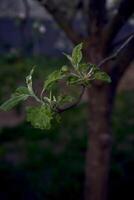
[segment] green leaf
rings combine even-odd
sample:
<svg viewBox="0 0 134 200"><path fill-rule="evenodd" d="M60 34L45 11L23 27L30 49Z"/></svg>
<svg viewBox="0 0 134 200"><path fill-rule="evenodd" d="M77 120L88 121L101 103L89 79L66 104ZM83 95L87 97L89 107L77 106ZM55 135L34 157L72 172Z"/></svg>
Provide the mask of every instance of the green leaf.
<svg viewBox="0 0 134 200"><path fill-rule="evenodd" d="M25 100L30 96L28 91L27 88L23 87L19 87L21 88L16 89L15 93L12 95L10 99L3 103L0 107L0 109L5 110L3 111L8 111L20 103L20 102Z"/></svg>
<svg viewBox="0 0 134 200"><path fill-rule="evenodd" d="M81 43L79 44L78 45L74 47L72 54L72 61L75 67L77 67L81 61L82 59L82 48L83 44Z"/></svg>
<svg viewBox="0 0 134 200"><path fill-rule="evenodd" d="M46 90L48 90L52 88L55 83L56 83L64 77L63 73L59 70L57 70L55 71L49 75L46 81L45 81L43 89Z"/></svg>
<svg viewBox="0 0 134 200"><path fill-rule="evenodd" d="M78 83L82 80L80 78L72 75L69 76L67 81L68 85L75 85L76 84L77 86L77 82Z"/></svg>
<svg viewBox="0 0 134 200"><path fill-rule="evenodd" d="M68 102L72 102L74 98L68 95L61 95L59 96L58 96L57 100L59 104L63 104Z"/></svg>
<svg viewBox="0 0 134 200"><path fill-rule="evenodd" d="M93 64L90 64L90 68L91 68L94 74L98 72L101 72L101 69L97 66Z"/></svg>
<svg viewBox="0 0 134 200"><path fill-rule="evenodd" d="M78 65L80 66L78 68L80 72L87 73L90 68L90 65L87 63L83 63Z"/></svg>
<svg viewBox="0 0 134 200"><path fill-rule="evenodd" d="M111 79L109 75L105 72L97 72L94 74L94 78L97 80L100 80L105 81L109 83L111 82Z"/></svg>
<svg viewBox="0 0 134 200"><path fill-rule="evenodd" d="M29 107L27 110L27 121L30 122L33 127L38 128L43 130L44 129L49 129L51 128L51 124L53 117L54 114L51 109L49 105L44 105L46 106L41 105L43 106L33 107Z"/></svg>
<svg viewBox="0 0 134 200"><path fill-rule="evenodd" d="M34 72L34 67L30 72L30 73L26 78L26 82L28 89L31 95L32 94L33 95L34 94L32 86L32 76Z"/></svg>
<svg viewBox="0 0 134 200"><path fill-rule="evenodd" d="M63 53L71 63L72 63L72 57L69 55L65 53Z"/></svg>
<svg viewBox="0 0 134 200"><path fill-rule="evenodd" d="M61 118L60 114L56 113L55 115L55 119L59 124L61 122Z"/></svg>
<svg viewBox="0 0 134 200"><path fill-rule="evenodd" d="M69 71L69 70L68 66L64 65L63 67L62 65L61 72L64 73L68 73Z"/></svg>
<svg viewBox="0 0 134 200"><path fill-rule="evenodd" d="M26 87L20 86L22 87L18 87L15 92L16 96L18 94L19 95L23 94L30 95L28 88Z"/></svg>

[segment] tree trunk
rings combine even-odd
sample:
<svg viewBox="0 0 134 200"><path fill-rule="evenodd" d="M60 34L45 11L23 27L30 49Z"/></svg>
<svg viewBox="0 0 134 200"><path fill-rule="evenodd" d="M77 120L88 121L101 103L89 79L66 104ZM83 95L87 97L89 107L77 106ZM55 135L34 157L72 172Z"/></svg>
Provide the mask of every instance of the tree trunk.
<svg viewBox="0 0 134 200"><path fill-rule="evenodd" d="M106 200L107 198L107 192L109 164L110 160L111 143L112 139L111 132L111 118L111 114L115 92L112 87L111 85L102 85L102 83L99 87L99 85L94 85L91 89L90 87L88 92L89 96L89 107L90 111L89 128L89 137L86 161L86 173L85 178L86 176L85 195L85 200Z"/></svg>

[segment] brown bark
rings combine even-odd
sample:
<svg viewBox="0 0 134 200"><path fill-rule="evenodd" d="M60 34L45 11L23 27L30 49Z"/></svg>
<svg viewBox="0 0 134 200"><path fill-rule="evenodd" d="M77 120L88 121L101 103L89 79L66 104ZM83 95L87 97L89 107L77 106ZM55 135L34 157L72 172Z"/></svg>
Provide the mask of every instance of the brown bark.
<svg viewBox="0 0 134 200"><path fill-rule="evenodd" d="M112 87L108 85L102 85L100 86L92 86L92 88L90 88L88 92L89 96L89 109L90 113L89 126L89 132L87 149L86 160L86 171L85 178L86 176L85 191L85 200L103 200L107 199L108 175L110 158L111 144L112 139L110 122L111 124L111 113L113 105L113 102L115 94L115 89L112 89Z"/></svg>

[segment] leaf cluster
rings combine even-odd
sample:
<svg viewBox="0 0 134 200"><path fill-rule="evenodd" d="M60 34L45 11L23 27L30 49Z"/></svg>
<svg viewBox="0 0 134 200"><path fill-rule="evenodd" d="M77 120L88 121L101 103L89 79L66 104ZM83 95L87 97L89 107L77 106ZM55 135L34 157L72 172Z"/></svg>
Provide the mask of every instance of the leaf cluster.
<svg viewBox="0 0 134 200"><path fill-rule="evenodd" d="M40 96L37 96L34 91L33 87L33 83L32 78L33 80L34 67L30 72L29 74L26 78L26 86L17 88L15 92L12 94L10 99L3 103L0 107L0 109L5 110L3 111L8 111L17 105L21 102L26 100L30 97L34 98L38 103L38 105L37 106L33 106L26 109L27 115L27 121L31 123L35 128L46 129L50 129L51 127L52 122L54 119L58 121L60 120L59 109L68 103L73 102L74 97L63 94L56 94L53 92L53 88L62 80L64 80L67 85L70 86L74 85L77 86L81 86L85 88L92 84L93 79L94 80L99 80L109 82L111 81L110 77L103 71L95 65L90 63L86 63L83 61L83 57L82 50L83 45L81 42L79 45L75 46L72 52L72 55L64 54L66 56L70 63L71 64L63 66L58 70L56 70L53 72L45 79ZM72 107L71 105L70 108Z"/></svg>

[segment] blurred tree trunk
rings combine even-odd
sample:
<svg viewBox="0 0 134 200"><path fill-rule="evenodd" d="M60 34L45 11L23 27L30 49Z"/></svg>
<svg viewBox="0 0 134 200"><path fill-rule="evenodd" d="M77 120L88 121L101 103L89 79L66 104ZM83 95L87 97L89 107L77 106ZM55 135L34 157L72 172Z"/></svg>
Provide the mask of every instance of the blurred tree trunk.
<svg viewBox="0 0 134 200"><path fill-rule="evenodd" d="M89 130L87 150L86 156L85 177L85 200L106 200L108 197L108 178L110 166L110 159L112 144L112 129L111 124L112 112L114 108L114 103L118 86L123 75L127 69L130 63L134 58L134 38L121 53L119 57L117 58L115 62L107 62L103 68L111 76L112 82L111 84L108 84L96 81L92 85L92 87L88 89L89 113ZM86 60L92 63L97 63L105 57L103 53L104 48L103 48L103 42L101 37L95 36L95 33L92 39L90 37L91 41L86 41L86 47L85 52ZM105 40L105 37L102 38Z"/></svg>
<svg viewBox="0 0 134 200"><path fill-rule="evenodd" d="M111 113L112 113L115 96L116 86L118 85L104 83L95 81L92 86L92 87L88 89L89 112L89 130L87 150L86 156L85 179L85 200L107 200L108 183L108 179L110 160L110 153L112 145L112 141L111 118ZM86 60L93 63L97 63L103 59L101 48L101 41L97 36L91 39L92 42L88 41L89 46L85 50Z"/></svg>
<svg viewBox="0 0 134 200"><path fill-rule="evenodd" d="M105 71L110 75L112 80L112 84L108 85L101 82L94 82L92 86L88 91L89 101L89 131L87 151L86 159L85 186L85 200L107 200L108 175L110 159L110 154L112 141L111 126L111 114L113 107L115 96L116 90L119 82L121 78L130 64L134 57L134 38L132 38L131 42L123 49L116 60L107 62L102 68ZM116 14L109 20L108 10L106 5L107 1L105 0L85 0L81 1L83 5L82 9L86 7L86 33L87 37L80 35L73 27L71 23L73 19L71 20L65 13L65 9L64 4L60 4L62 2L59 0L38 0L49 12L55 20L64 31L73 44L77 44L83 40L84 46L84 53L87 61L93 63L97 65L102 60L106 57L112 54L115 48L112 43L123 26L131 16L134 11L134 4L133 0L121 0ZM80 2L79 0L75 0L75 4L72 4L72 10L71 14L76 12L77 6ZM66 11L70 11L68 10L68 6L71 1L63 0L67 2L66 7Z"/></svg>
<svg viewBox="0 0 134 200"><path fill-rule="evenodd" d="M89 119L89 131L88 144L86 158L86 173L85 194L85 199L88 200L105 200L107 196L108 179L108 175L110 159L111 143L112 139L111 130L111 112L113 107L113 103L115 95L115 91L112 91L110 86L102 85L104 86L92 86L92 88L90 88L88 92L89 96L89 110L90 114ZM111 92L112 92L112 96L111 97Z"/></svg>

